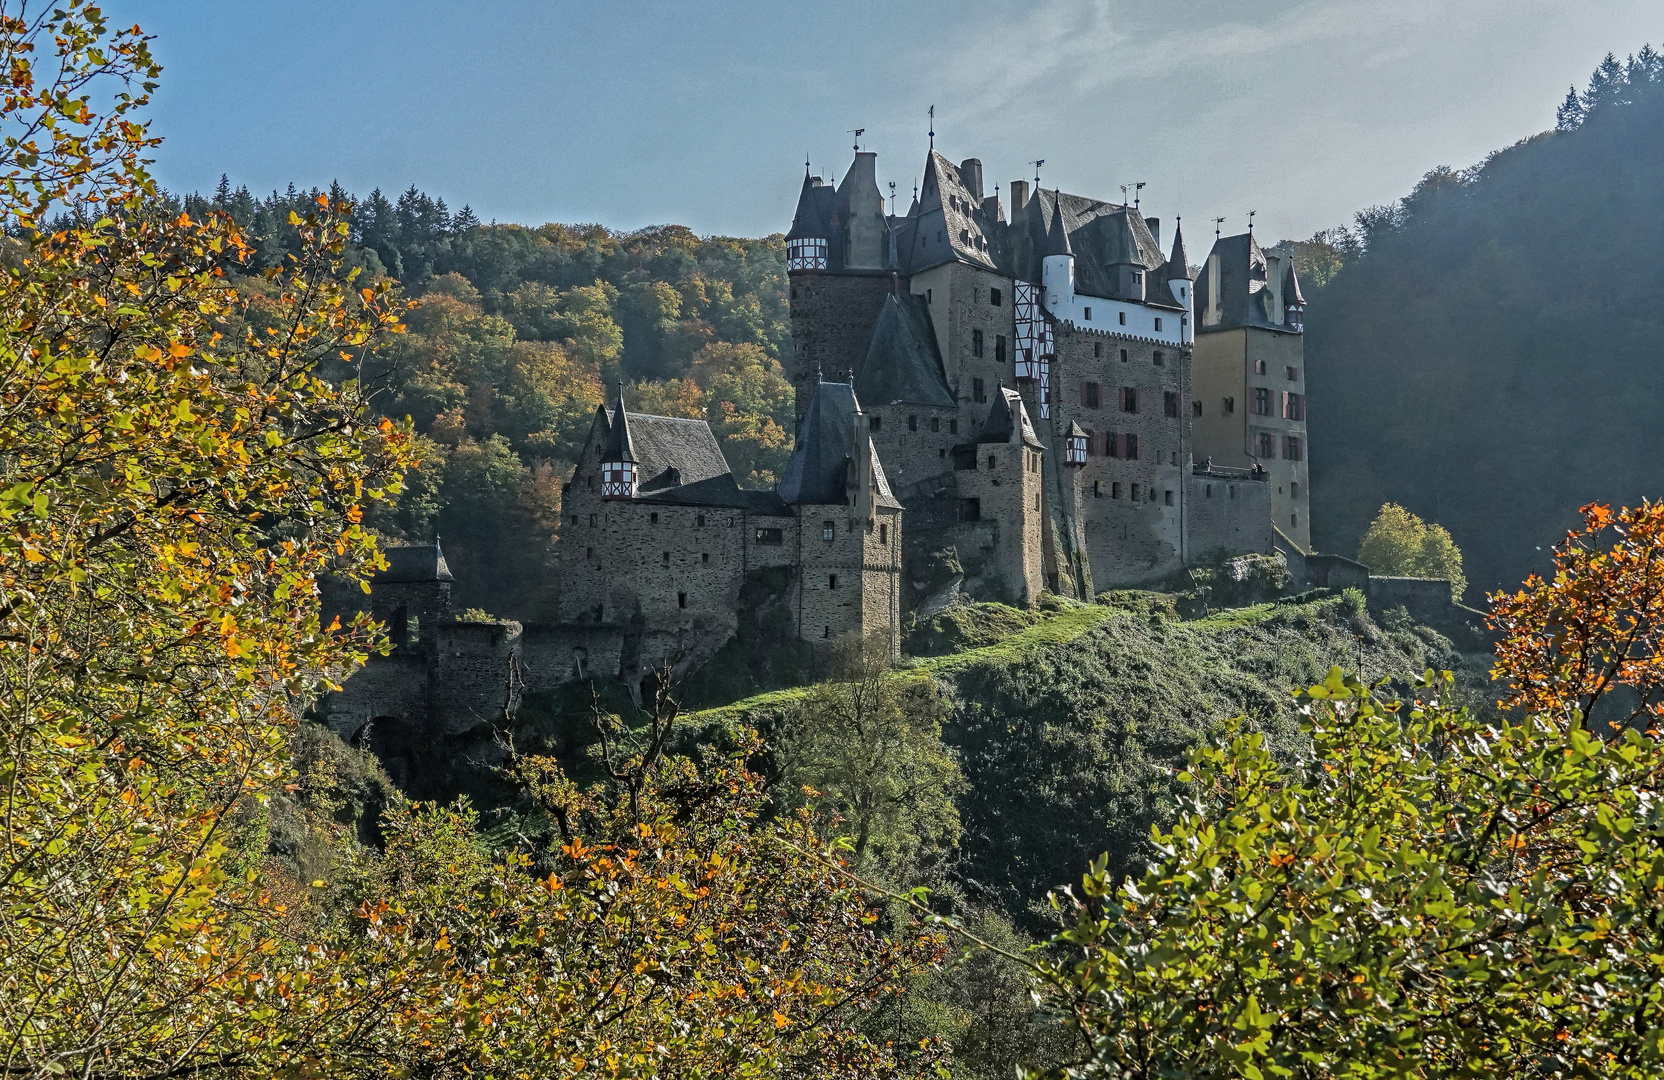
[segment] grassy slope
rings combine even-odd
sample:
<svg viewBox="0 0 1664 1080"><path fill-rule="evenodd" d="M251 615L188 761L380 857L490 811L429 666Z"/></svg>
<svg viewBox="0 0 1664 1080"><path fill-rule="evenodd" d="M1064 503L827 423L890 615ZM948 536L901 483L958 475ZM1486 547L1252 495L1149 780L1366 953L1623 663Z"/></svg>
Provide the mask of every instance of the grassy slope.
<svg viewBox="0 0 1664 1080"><path fill-rule="evenodd" d="M1046 890L1074 879L1092 857L1107 849L1119 870L1135 869L1144 856L1150 828L1169 819L1179 793L1175 777L1187 748L1202 740L1227 715L1245 714L1281 747L1292 750L1298 737L1291 690L1319 680L1331 666L1361 667L1368 678L1403 677L1429 667L1457 669L1476 693L1485 660L1458 653L1447 639L1400 613L1374 618L1340 596L1301 604L1259 604L1185 622L1173 616L1170 599L1148 594L1120 594L1117 607L1071 605L1000 641L959 653L909 662L908 673L943 680L955 703L946 739L958 749L970 789L959 804L966 831L960 850L959 875L969 890L1033 920ZM765 727L805 693L793 688L760 695L695 715L704 723L752 722Z"/></svg>

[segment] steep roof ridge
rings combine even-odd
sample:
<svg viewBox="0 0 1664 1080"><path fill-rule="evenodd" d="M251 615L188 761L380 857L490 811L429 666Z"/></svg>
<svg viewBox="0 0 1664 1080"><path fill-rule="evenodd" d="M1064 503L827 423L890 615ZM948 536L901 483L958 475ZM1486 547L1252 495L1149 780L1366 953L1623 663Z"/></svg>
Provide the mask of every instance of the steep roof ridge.
<svg viewBox="0 0 1664 1080"><path fill-rule="evenodd" d="M638 461L629 428L622 381L618 385L618 403L615 414L616 419L609 415L609 432L601 457L602 462L621 462L634 463Z"/></svg>
<svg viewBox="0 0 1664 1080"><path fill-rule="evenodd" d="M820 176L805 176L792 226L785 239L815 238L830 239L830 213L835 197L835 191L831 186L823 183Z"/></svg>
<svg viewBox="0 0 1664 1080"><path fill-rule="evenodd" d="M906 402L941 408L954 408L957 403L948 385L934 329L920 297L892 293L886 300L875 326L866 355L857 371L854 385L856 393L871 404L888 404Z"/></svg>
<svg viewBox="0 0 1664 1080"><path fill-rule="evenodd" d="M1002 385L991 406L988 417L977 440L979 444L1012 442L1013 433L1020 431L1021 442L1036 449L1044 449L1026 411L1024 403L1019 392Z"/></svg>
<svg viewBox="0 0 1664 1080"><path fill-rule="evenodd" d="M1190 280L1190 276L1187 254L1182 235L1182 221L1176 218L1174 239L1171 254L1163 269L1162 280L1169 281L1181 279Z"/></svg>

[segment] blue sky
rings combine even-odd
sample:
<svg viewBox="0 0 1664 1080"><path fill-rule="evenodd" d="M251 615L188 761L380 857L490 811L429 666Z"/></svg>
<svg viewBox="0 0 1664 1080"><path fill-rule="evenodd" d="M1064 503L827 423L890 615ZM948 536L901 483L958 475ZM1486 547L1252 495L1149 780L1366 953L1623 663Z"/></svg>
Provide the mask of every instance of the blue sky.
<svg viewBox="0 0 1664 1080"><path fill-rule="evenodd" d="M1664 6L1653 0L1029 0L1023 3L740 0L701 3L378 0L106 0L112 16L150 29L166 71L152 116L165 141L156 172L171 189L211 189L222 172L258 191L339 180L353 192L417 186L487 220L595 222L622 229L675 221L703 233L758 235L787 229L806 153L821 172L843 173L856 126L905 201L925 156L928 106L936 105L937 146L952 158L981 157L989 185L1034 175L1028 161L1044 157L1043 184L1110 199L1123 183L1145 181L1144 209L1167 220L1182 214L1198 239L1215 216L1240 231L1251 208L1262 236L1303 236L1402 194L1432 166L1463 165L1549 126L1569 82L1582 86L1601 55L1664 40Z"/></svg>

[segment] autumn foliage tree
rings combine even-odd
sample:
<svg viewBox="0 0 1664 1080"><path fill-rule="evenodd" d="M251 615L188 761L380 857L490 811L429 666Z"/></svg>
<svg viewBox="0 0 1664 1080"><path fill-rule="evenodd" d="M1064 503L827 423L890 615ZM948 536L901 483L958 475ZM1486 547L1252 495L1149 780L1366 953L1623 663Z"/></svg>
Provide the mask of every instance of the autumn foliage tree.
<svg viewBox="0 0 1664 1080"><path fill-rule="evenodd" d="M381 561L364 510L396 496L419 448L411 430L373 414L359 372L405 311L386 282L368 285L345 265L352 207L327 196L290 212L295 246L234 288L225 268L253 266L249 242L229 216L163 213L143 166L156 141L138 117L159 72L142 31L114 29L84 0L52 7L0 2L0 210L10 242L0 279L0 988L0 1069L19 1077L301 1076L650 1074L667 1059L681 1076L838 1073L820 1062L907 1063L831 1021L930 955L925 937L892 946L875 938L866 906L833 883L809 822L775 833L754 829L755 786L735 764L660 763L644 805L682 807L644 812L628 828L586 829L549 860L528 849L486 856L467 808L411 807L386 819L386 852L343 850L337 880L293 881L246 850L238 811L294 784L291 745L298 711L382 643L373 624L321 623L317 581L325 572L362 582ZM666 803L677 784L706 784L715 794L702 802Z"/></svg>
<svg viewBox="0 0 1664 1080"><path fill-rule="evenodd" d="M1621 689L1631 695L1630 718L1650 721L1656 708L1660 595L1664 588L1664 508L1648 504L1630 511L1586 506L1584 526L1555 548L1556 575L1493 599L1501 641L1495 672L1509 693L1501 716L1481 717L1447 703L1450 678L1429 673L1402 699L1336 672L1299 696L1310 747L1290 761L1274 758L1263 736L1237 721L1188 758L1189 793L1175 826L1154 836L1156 860L1136 881L1112 882L1102 860L1055 902L1071 924L1040 971L1050 1007L1071 1018L1092 1048L1071 1077L1651 1077L1664 1063L1664 745L1639 723L1594 731L1584 719L1597 702Z"/></svg>

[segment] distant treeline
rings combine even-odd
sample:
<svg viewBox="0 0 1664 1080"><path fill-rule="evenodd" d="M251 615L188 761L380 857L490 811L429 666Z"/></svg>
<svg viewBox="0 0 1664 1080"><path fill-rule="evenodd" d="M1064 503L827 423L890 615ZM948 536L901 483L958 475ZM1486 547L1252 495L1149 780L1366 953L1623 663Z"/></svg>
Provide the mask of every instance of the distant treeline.
<svg viewBox="0 0 1664 1080"><path fill-rule="evenodd" d="M1576 507L1593 499L1627 503L1664 496L1664 444L1658 437L1664 394L1664 56L1649 46L1625 62L1608 55L1583 92L1573 91L1559 109L1557 128L1492 154L1471 169L1434 169L1403 200L1360 212L1350 228L1330 230L1293 246L1309 285L1307 331L1315 545L1350 555L1380 505L1393 501L1448 527L1467 558L1468 576L1479 589L1496 589L1546 565L1546 552L1576 520Z"/></svg>

